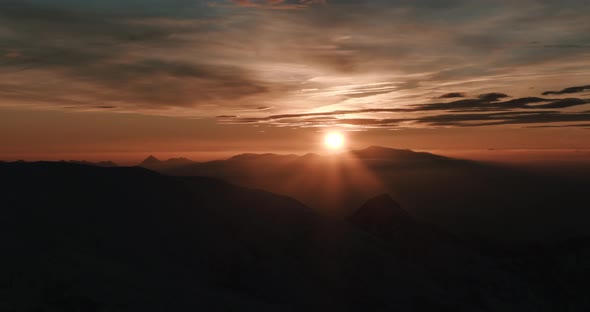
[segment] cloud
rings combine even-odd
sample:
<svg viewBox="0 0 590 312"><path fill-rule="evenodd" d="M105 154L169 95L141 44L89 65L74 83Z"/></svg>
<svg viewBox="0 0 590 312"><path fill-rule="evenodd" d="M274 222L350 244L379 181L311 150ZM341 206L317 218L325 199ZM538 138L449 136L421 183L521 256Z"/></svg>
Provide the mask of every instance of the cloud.
<svg viewBox="0 0 590 312"><path fill-rule="evenodd" d="M111 91L116 91L116 96L112 100L123 97L129 101L143 105L180 106L189 106L203 104L209 105L232 100L240 100L246 97L263 93L270 93L269 87L251 77L241 69L230 66L197 64L188 64L147 59L133 63L120 64L114 63L104 63L91 69L86 68L82 71L75 69L70 69L69 74L80 79L87 79L101 85ZM109 96L105 94L104 100L109 100Z"/></svg>
<svg viewBox="0 0 590 312"><path fill-rule="evenodd" d="M566 98L568 99L563 99L555 100L549 103L535 106L535 108L567 108L571 107L578 106L590 103L590 99Z"/></svg>
<svg viewBox="0 0 590 312"><path fill-rule="evenodd" d="M384 128L399 128L432 126L457 127L469 127L509 125L539 123L557 123L583 121L590 121L590 112L563 112L555 109L561 109L590 104L590 99L567 98L563 99L549 99L533 97L520 98L504 101L497 100L507 95L500 93L489 93L474 99L465 99L444 103L415 104L400 108L377 108L346 110L338 110L312 113L280 114L258 117L222 116L220 123L240 123L253 124L258 123L281 126L312 127L338 126L347 127L351 126L369 128L379 127ZM390 114L404 117L389 118L377 117Z"/></svg>
<svg viewBox="0 0 590 312"><path fill-rule="evenodd" d="M447 93L440 96L438 98L442 99L453 98L462 98L466 96L465 93L455 92L450 92L452 93Z"/></svg>
<svg viewBox="0 0 590 312"><path fill-rule="evenodd" d="M508 95L501 93L486 93L488 94L483 94L479 95L479 99L486 101L497 101L503 98L509 97Z"/></svg>
<svg viewBox="0 0 590 312"><path fill-rule="evenodd" d="M561 95L565 94L578 93L588 91L590 91L590 85L584 85L586 86L581 86L571 87L563 89L560 91L547 91L543 92L543 95Z"/></svg>
<svg viewBox="0 0 590 312"><path fill-rule="evenodd" d="M412 118L340 118L328 117L273 119L267 124L278 126L317 127L330 127L334 126L349 127L374 128L386 128L393 129L413 127L472 127L533 124L544 124L536 127L549 127L552 123L590 122L590 113L562 113L554 111L536 111L534 112L502 112L478 114L446 114ZM551 127L587 127L587 124L572 124L570 125L560 125ZM251 119L240 120L241 123L259 123L261 120Z"/></svg>
<svg viewBox="0 0 590 312"><path fill-rule="evenodd" d="M449 114L424 117L417 120L418 122L428 124L434 126L476 127L481 126L488 126L509 125L520 124L543 123L590 121L590 113L562 113L554 111L537 111L535 112L505 112L482 114Z"/></svg>
<svg viewBox="0 0 590 312"><path fill-rule="evenodd" d="M590 45L574 44L555 44L551 45L544 45L544 47L549 48L560 48L571 49L575 49L590 48Z"/></svg>
<svg viewBox="0 0 590 312"><path fill-rule="evenodd" d="M230 0L234 4L243 7L256 8L260 8L278 10L287 10L300 9L304 8L309 5L320 4L326 4L326 0Z"/></svg>
<svg viewBox="0 0 590 312"><path fill-rule="evenodd" d="M437 124L423 117L468 114L480 115L524 111L554 111L558 114L569 114L589 104L584 96L555 99L534 96L530 87L551 91L555 83L577 85L590 78L590 61L584 48L547 48L551 47L586 46L590 40L590 27L586 21L590 8L575 2L568 3L570 10L564 10L558 2L529 0L509 5L491 1L393 1L335 0L329 1L265 0L219 1L169 0L121 1L28 0L2 2L0 34L0 105L54 109L83 110L109 107L109 111L174 116L216 118L221 123L262 123L281 126L347 125L357 127L419 127ZM587 86L547 92L544 96L583 93ZM484 122L501 122L495 119Z"/></svg>
<svg viewBox="0 0 590 312"><path fill-rule="evenodd" d="M546 125L530 126L526 128L581 128L590 129L590 123L586 123L582 124L576 124L556 125Z"/></svg>
<svg viewBox="0 0 590 312"><path fill-rule="evenodd" d="M171 107L197 108L202 106L219 105L231 106L227 103L234 101L242 101L262 95L267 97L273 92L272 87L250 76L248 72L231 66L196 64L187 64L146 59L134 62L120 63L106 60L82 67L61 65L60 71L62 76L77 82L69 85L69 92L81 92L84 83L91 83L91 88L85 90L85 97L78 97L76 101L70 100L71 104L78 104L81 108L87 105L92 106L99 102L103 106L118 106L129 109L164 109ZM0 95L17 100L40 102L65 102L60 90L50 90L38 84L18 86L18 93L1 93L13 87L6 83L0 83Z"/></svg>
<svg viewBox="0 0 590 312"><path fill-rule="evenodd" d="M177 57L179 51L192 46L195 40L186 37L199 36L203 33L212 34L219 25L216 21L203 17L198 21L192 21L180 16L167 16L153 17L151 12L138 9L138 13L89 10L84 7L51 5L35 5L14 2L4 7L0 13L4 28L11 31L0 36L12 52L5 52L5 59L0 62L4 78L0 78L0 98L13 104L57 107L65 105L85 109L100 106L116 107L122 111L159 114L200 114L217 106L229 107L260 106L256 98L263 97L267 102L274 98L271 94L287 88L279 83L270 83L257 78L247 69L239 65L225 64L206 57L210 52L210 46L217 43L206 42L203 46L207 49L186 57ZM170 109L175 107L186 108L185 112Z"/></svg>

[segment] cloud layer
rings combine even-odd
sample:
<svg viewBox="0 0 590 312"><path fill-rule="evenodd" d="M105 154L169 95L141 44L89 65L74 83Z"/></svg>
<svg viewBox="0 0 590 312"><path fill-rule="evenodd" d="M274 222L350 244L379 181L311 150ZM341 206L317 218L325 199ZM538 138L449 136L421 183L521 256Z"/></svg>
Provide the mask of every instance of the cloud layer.
<svg viewBox="0 0 590 312"><path fill-rule="evenodd" d="M542 124L590 121L590 111L561 111L557 109L584 107L589 108L590 99L570 98L549 99L549 98L529 97L500 101L510 96L499 93L480 94L477 98L436 103L408 105L403 108L381 108L350 110L341 110L313 113L287 114L258 117L218 116L219 121L230 123L272 124L278 126L322 127L329 126L371 128L378 128L431 127L440 126L467 127L524 124ZM579 124L572 124L566 126L576 126Z"/></svg>
<svg viewBox="0 0 590 312"><path fill-rule="evenodd" d="M502 1L435 1L291 0L203 1L181 0L118 1L89 2L68 0L0 1L0 106L71 110L102 110L188 117L220 117L218 122L265 124L280 126L336 126L360 128L503 126L584 125L588 120L590 86L590 24L586 22L590 11L589 1L568 1L528 0L509 5Z"/></svg>

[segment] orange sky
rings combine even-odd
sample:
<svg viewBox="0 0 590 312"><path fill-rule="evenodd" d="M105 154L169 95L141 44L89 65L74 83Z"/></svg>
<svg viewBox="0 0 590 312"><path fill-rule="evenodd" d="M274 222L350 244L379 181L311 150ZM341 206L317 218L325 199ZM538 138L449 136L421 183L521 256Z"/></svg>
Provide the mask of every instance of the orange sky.
<svg viewBox="0 0 590 312"><path fill-rule="evenodd" d="M132 163L148 154L209 159L245 152L267 152L290 153L323 152L321 131L338 130L347 133L350 149L376 145L423 150L457 151L499 149L525 149L578 150L590 148L590 25L587 21L590 8L584 1L523 0L517 3L489 0L474 2L457 0L375 1L348 0L316 1L148 0L140 7L133 1L115 1L31 0L3 5L0 20L0 159L109 159Z"/></svg>
<svg viewBox="0 0 590 312"><path fill-rule="evenodd" d="M243 152L266 152L303 154L309 152L324 154L330 152L323 146L323 129L240 125L218 125L215 120L97 112L27 111L2 109L0 115L0 159L9 160L62 160L112 160L128 164L136 163L151 153L161 158L186 157L196 160L206 160L224 158ZM501 153L497 151L487 151L488 148L500 149L532 149L537 156L546 154L548 158L579 157L578 153L560 152L590 149L588 141L589 130L576 128L549 128L517 129L498 127L484 127L470 130L452 128L434 130L428 129L378 130L344 132L347 139L347 148L357 149L375 145L433 151L437 153L461 157L488 158ZM548 154L547 149L553 150L553 154Z"/></svg>

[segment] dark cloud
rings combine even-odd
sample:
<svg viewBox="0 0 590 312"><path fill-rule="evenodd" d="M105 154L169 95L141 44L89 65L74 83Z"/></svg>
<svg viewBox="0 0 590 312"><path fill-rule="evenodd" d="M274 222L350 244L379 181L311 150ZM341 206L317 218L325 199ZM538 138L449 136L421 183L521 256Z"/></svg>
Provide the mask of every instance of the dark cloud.
<svg viewBox="0 0 590 312"><path fill-rule="evenodd" d="M465 93L455 92L451 92L453 93L447 93L440 96L438 98L444 99L449 98L462 98L466 96Z"/></svg>
<svg viewBox="0 0 590 312"><path fill-rule="evenodd" d="M85 83L95 86L90 90L85 91L86 98L92 98L88 101L81 98L71 102L83 106L87 104L92 105L97 102L106 103L126 103L126 106L143 107L155 109L169 107L198 107L203 105L225 104L231 101L239 101L249 97L264 94L269 95L272 91L270 86L249 76L248 72L231 66L187 64L148 59L130 63L120 63L108 61L96 62L83 67L71 66L62 66L61 71L66 77L79 83ZM49 90L43 85L38 84L17 86L0 84L0 94L7 98L18 98L36 102L55 101L63 104L68 90ZM75 90L71 85L69 91Z"/></svg>
<svg viewBox="0 0 590 312"><path fill-rule="evenodd" d="M148 18L140 13L127 13L115 11L92 11L82 8L44 4L34 6L26 2L11 2L3 4L0 16L3 26L13 30L14 34L3 39L10 39L9 43L24 43L31 39L39 40L38 44L42 44L51 47L52 42L56 47L62 45L67 47L76 41L81 45L92 43L112 44L113 42L144 41L159 41L180 30L181 27L161 27L161 25L146 23L138 23L132 21Z"/></svg>
<svg viewBox="0 0 590 312"><path fill-rule="evenodd" d="M490 105L490 101L482 99L467 99L463 100L459 100L446 103L421 104L413 105L411 106L414 111L428 111L451 110L455 110L459 109L463 110L482 109L496 109L495 106Z"/></svg>
<svg viewBox="0 0 590 312"><path fill-rule="evenodd" d="M554 111L552 112L525 112L478 114L466 114L431 116L419 119L418 122L428 124L434 126L448 126L467 127L490 126L524 124L538 123L545 124L549 123L590 121L590 113L562 113Z"/></svg>
<svg viewBox="0 0 590 312"><path fill-rule="evenodd" d="M237 118L236 121L259 122L273 121L285 119L293 119L313 117L340 116L358 114L381 113L397 113L438 112L442 113L447 112L491 112L504 110L523 109L548 109L563 108L584 105L590 103L590 99L577 99L573 98L563 99L548 99L532 97L521 98L505 101L491 101L502 94L497 93L493 93L494 96L482 96L476 99L467 99L454 101L446 103L419 104L411 105L406 108L374 108L350 110L340 110L312 113L279 114L262 117ZM536 103L546 103L539 105Z"/></svg>
<svg viewBox="0 0 590 312"><path fill-rule="evenodd" d="M181 18L180 11L171 16L160 16L153 20L153 12L140 9L136 11L98 9L90 10L82 5L65 6L66 1L59 1L51 5L39 3L35 5L27 2L9 2L2 6L0 17L7 32L0 32L0 41L16 56L0 60L0 71L5 77L28 75L31 79L26 83L0 82L0 94L2 98L20 102L53 105L78 105L81 109L95 107L97 103L107 103L99 106L117 106L124 110L144 112L143 107L153 111L174 106L192 108L215 105L238 106L249 102L245 98L262 94L269 95L281 85L276 83L270 84L257 79L243 67L215 64L204 58L198 58L178 60L172 55L161 53L154 55L153 51L181 50L191 45L183 36L212 31L214 27L202 20L197 22ZM189 2L175 1L168 6L187 8ZM47 73L52 74L51 80L39 81L37 77ZM199 56L199 50L193 56Z"/></svg>
<svg viewBox="0 0 590 312"><path fill-rule="evenodd" d="M478 98L485 101L499 101L500 99L509 97L508 95L501 93L488 93L486 94L480 94Z"/></svg>
<svg viewBox="0 0 590 312"><path fill-rule="evenodd" d="M320 4L326 4L326 0L230 0L234 4L242 7L259 8L270 9L283 10L296 9L300 9L304 8L309 5Z"/></svg>
<svg viewBox="0 0 590 312"><path fill-rule="evenodd" d="M557 125L545 125L531 126L526 127L528 128L584 128L589 129L590 127L590 123L584 123L582 124L577 124Z"/></svg>
<svg viewBox="0 0 590 312"><path fill-rule="evenodd" d="M581 122L590 122L590 113L562 113L555 111L537 111L535 112L503 112L476 114L451 114L437 115L414 118L310 118L273 120L270 124L275 125L310 127L318 126L323 127L332 125L339 126L351 126L389 128L402 128L411 125L414 127L474 127L507 125L530 124L545 124L537 127L549 127L548 124L555 123ZM260 119L246 118L236 121L242 123L259 123ZM588 124L576 124L574 125L560 125L554 127L586 127Z"/></svg>
<svg viewBox="0 0 590 312"><path fill-rule="evenodd" d="M586 86L581 86L571 87L563 89L560 91L546 91L541 94L545 95L561 95L565 94L578 93L588 91L590 91L590 85L584 85Z"/></svg>
<svg viewBox="0 0 590 312"><path fill-rule="evenodd" d="M71 75L75 75L79 79L86 79L122 93L132 98L150 102L155 104L160 103L164 105L179 105L202 102L212 103L217 99L238 99L250 95L269 92L268 88L250 77L242 69L229 66L202 65L173 62L166 62L159 60L144 60L128 64L105 63L82 70L71 69Z"/></svg>
<svg viewBox="0 0 590 312"><path fill-rule="evenodd" d="M497 104L497 106L500 106L504 108L525 108L529 107L529 104L541 103L550 101L552 101L547 99L535 97L527 97L523 98L519 98L506 101Z"/></svg>
<svg viewBox="0 0 590 312"><path fill-rule="evenodd" d="M555 109L560 109L590 104L590 99L571 98L559 99L552 99L533 97L518 98L504 101L499 100L508 96L502 93L488 93L473 99L465 99L444 103L417 104L408 106L404 108L374 108L351 110L339 110L313 113L281 114L259 117L239 117L227 118L223 122L234 123L265 123L273 125L286 125L306 127L335 125L340 126L349 126L395 128L418 126L472 127L538 123L545 124L571 122L590 121L590 112L563 112ZM384 114L398 114L408 117L398 118L377 118L373 116L368 118L355 117L375 113ZM354 114L354 118L345 117ZM424 112L430 114L424 116Z"/></svg>
<svg viewBox="0 0 590 312"><path fill-rule="evenodd" d="M546 109L565 108L584 105L590 103L590 99L565 98L567 99L549 99L534 97L519 98L500 102L495 92L494 94L481 96L477 99L468 99L455 101L447 103L439 103L414 105L414 111L439 111L444 110L456 112L483 111L493 111L519 109Z"/></svg>
<svg viewBox="0 0 590 312"><path fill-rule="evenodd" d="M520 120L524 120L531 117L538 118L541 116L546 116L551 114L559 113L555 111L537 111L535 112L507 112L481 113L473 114L475 113L463 114L444 114L421 117L416 119L418 122L436 126L479 126L509 123L509 121Z"/></svg>
<svg viewBox="0 0 590 312"><path fill-rule="evenodd" d="M544 45L544 47L549 48L560 48L571 49L575 49L590 48L590 45L571 44L556 44L552 45Z"/></svg>
<svg viewBox="0 0 590 312"><path fill-rule="evenodd" d="M590 99L566 98L568 99L562 99L553 101L549 103L534 106L534 108L566 108L571 107L578 106L590 103Z"/></svg>
<svg viewBox="0 0 590 312"><path fill-rule="evenodd" d="M258 121L267 121L293 118L312 117L319 116L323 117L328 116L334 116L354 114L373 113L387 113L402 112L413 111L411 110L395 108L377 108L375 109L370 109L348 110L339 110L326 112L314 113L283 114L277 115L272 115L264 117L254 118L246 118L243 120Z"/></svg>

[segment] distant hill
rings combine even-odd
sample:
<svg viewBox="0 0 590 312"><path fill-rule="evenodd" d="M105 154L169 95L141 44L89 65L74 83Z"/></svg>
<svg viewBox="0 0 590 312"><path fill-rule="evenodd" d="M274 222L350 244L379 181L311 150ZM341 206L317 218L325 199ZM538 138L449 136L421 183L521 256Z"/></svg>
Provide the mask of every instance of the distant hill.
<svg viewBox="0 0 590 312"><path fill-rule="evenodd" d="M346 152L339 155L321 156L314 154L298 155L258 154L249 153L237 155L228 159L199 163L195 162L177 166L154 165L148 167L164 173L181 176L209 176L223 179L240 185L265 189L294 197L328 215L346 215L357 207L367 198L379 193L388 191L372 172L367 169L369 165L380 165L405 167L469 164L469 161L461 161L427 153L419 153L408 150L400 150L373 146L366 149Z"/></svg>
<svg viewBox="0 0 590 312"><path fill-rule="evenodd" d="M185 165L191 164L194 162L186 158L172 158L164 161L160 160L152 155L150 155L144 160L138 166L150 169L161 170L168 169Z"/></svg>
<svg viewBox="0 0 590 312"><path fill-rule="evenodd" d="M425 152L417 152L407 149L396 149L377 146L372 146L359 150L353 150L348 153L359 159L372 159L383 160L385 159L398 162L407 161L448 161L450 158Z"/></svg>
<svg viewBox="0 0 590 312"><path fill-rule="evenodd" d="M590 235L590 218L590 211L584 208L590 206L590 199L585 195L590 186L590 178L585 175L570 177L553 175L524 169L512 168L441 156L429 153L373 146L365 149L345 152L339 155L320 156L312 154L302 156L269 154L242 154L225 160L170 166L151 166L154 170L174 176L205 176L219 178L242 186L259 188L294 197L320 213L333 216L348 216L368 198L384 193L390 193L404 207L418 218L451 230L456 234L508 240L540 240Z"/></svg>

